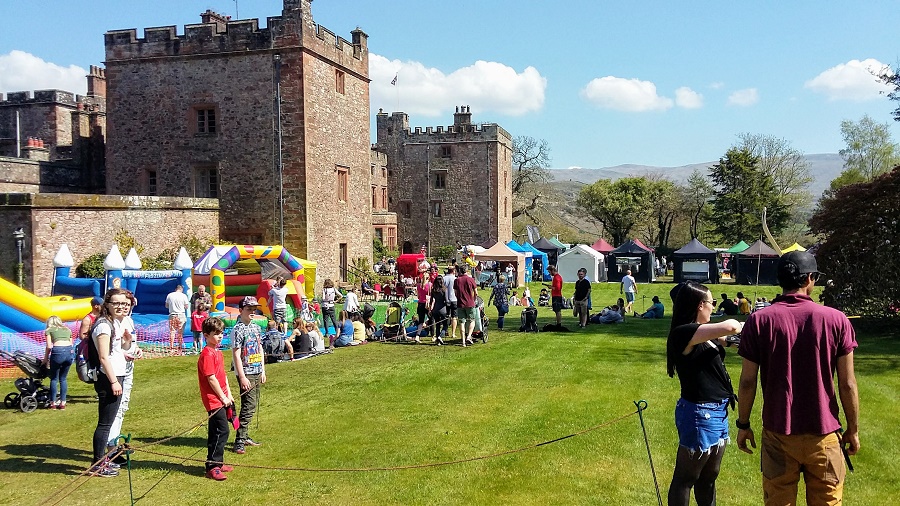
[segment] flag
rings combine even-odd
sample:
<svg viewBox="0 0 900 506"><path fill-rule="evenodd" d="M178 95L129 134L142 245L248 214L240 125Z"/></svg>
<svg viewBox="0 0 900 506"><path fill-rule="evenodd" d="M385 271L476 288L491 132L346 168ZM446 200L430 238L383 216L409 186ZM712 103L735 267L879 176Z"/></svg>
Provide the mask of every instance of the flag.
<svg viewBox="0 0 900 506"><path fill-rule="evenodd" d="M395 74L395 76L391 82L391 85L396 85L398 77L398 74Z"/></svg>

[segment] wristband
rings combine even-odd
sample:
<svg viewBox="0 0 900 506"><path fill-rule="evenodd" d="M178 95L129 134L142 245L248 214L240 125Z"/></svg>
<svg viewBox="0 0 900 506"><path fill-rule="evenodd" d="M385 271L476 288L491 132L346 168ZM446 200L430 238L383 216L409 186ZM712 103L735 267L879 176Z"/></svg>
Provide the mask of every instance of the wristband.
<svg viewBox="0 0 900 506"><path fill-rule="evenodd" d="M749 430L751 427L750 421L746 422L741 422L738 418L735 422L736 427L741 430Z"/></svg>

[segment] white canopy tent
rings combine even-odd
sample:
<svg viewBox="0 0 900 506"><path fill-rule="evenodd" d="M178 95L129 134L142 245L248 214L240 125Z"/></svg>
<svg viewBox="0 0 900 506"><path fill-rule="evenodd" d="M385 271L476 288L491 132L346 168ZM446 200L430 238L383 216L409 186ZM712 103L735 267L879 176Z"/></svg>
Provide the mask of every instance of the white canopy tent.
<svg viewBox="0 0 900 506"><path fill-rule="evenodd" d="M525 282L525 255L512 249L502 242L499 242L487 250L475 254L475 260L480 261L488 261L511 262L516 263L516 272L518 285L522 286Z"/></svg>
<svg viewBox="0 0 900 506"><path fill-rule="evenodd" d="M582 244L579 244L562 253L558 258L557 265L558 271L564 280L571 281L577 280L577 273L580 268L585 268L587 271L587 278L593 282L602 282L607 280L604 255L590 247Z"/></svg>

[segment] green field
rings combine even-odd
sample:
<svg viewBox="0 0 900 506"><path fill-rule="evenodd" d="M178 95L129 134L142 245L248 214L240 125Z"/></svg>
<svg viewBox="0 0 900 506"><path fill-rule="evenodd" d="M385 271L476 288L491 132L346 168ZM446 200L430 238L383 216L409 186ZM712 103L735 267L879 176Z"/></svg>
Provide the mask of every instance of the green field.
<svg viewBox="0 0 900 506"><path fill-rule="evenodd" d="M672 412L678 396L678 380L666 377L664 345L669 323L669 284L641 285L637 307L649 306L649 296L660 295L667 307L667 318L658 322L629 317L624 325L594 325L579 331L569 310L563 316L573 333L517 333L519 308L513 308L505 333L491 328L489 342L471 347L373 343L298 362L269 365L259 411L250 434L264 444L242 456L226 451L226 461L237 467L223 483L204 479L201 461L205 458L206 427L182 433L207 417L197 395L196 357L153 359L138 363L132 400L124 425L136 446L178 435L166 443L145 448L171 457L137 450L133 457L132 488L137 504L371 504L581 504L656 505L656 493L639 420L635 413L634 400L647 400L644 418L661 492L665 499L677 444ZM129 477L88 480L69 496L43 500L58 491L71 491L90 458L90 441L97 417L92 387L79 382L71 372L70 399L67 411L42 410L28 415L12 409L0 409L0 504L129 504ZM853 459L857 472L847 477L846 505L896 505L900 488L892 461L899 447L893 431L900 425L898 405L900 333L865 327L866 322L854 320L860 327L856 366L861 398L861 452ZM718 483L720 504L755 505L762 502L758 455L743 455L734 444L729 444ZM423 468L386 470L348 470L364 468L393 468L487 456L570 435L607 422L607 426L573 437L516 453L462 463ZM595 284L594 309L616 301L619 287ZM740 358L729 348L727 365L734 380L739 376ZM553 320L549 308L539 308L539 326ZM14 390L11 380L0 381L0 395ZM726 287L731 296L740 288L755 297L754 287ZM778 288L764 286L758 296L774 296ZM759 400L752 421L759 428ZM313 468L321 470L271 470L266 468ZM535 300L540 285L531 285Z"/></svg>

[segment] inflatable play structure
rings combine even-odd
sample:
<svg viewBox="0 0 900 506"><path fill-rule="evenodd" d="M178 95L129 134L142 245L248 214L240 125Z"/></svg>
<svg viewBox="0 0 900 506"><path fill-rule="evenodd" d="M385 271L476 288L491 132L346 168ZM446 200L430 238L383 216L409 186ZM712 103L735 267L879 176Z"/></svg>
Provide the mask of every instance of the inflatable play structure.
<svg viewBox="0 0 900 506"><path fill-rule="evenodd" d="M261 306L261 311L267 316L271 316L271 309L268 303L268 294L279 275L287 280L288 300L287 320L292 320L294 312L301 307L301 300L304 296L311 301L314 297L316 262L293 257L283 246L237 245L216 245L209 248L193 265L193 285L207 285L212 298L213 312L227 312L234 313L237 305L244 296L251 295L256 297ZM256 262L244 262L250 260Z"/></svg>

